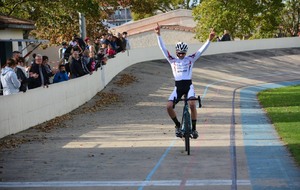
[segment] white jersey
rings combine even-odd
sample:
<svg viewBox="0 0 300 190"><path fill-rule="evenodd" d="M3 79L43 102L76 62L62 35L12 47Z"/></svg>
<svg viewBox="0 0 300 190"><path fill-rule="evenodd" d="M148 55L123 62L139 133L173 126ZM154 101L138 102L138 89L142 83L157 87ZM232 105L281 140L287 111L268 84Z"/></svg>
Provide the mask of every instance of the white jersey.
<svg viewBox="0 0 300 190"><path fill-rule="evenodd" d="M210 42L208 39L196 53L186 56L182 59L180 59L176 56L172 56L166 48L162 39L160 36L157 36L159 46L163 53L165 57L168 61L170 63L175 81L187 80L191 80L192 78L192 70L194 63L202 54L208 47L210 43Z"/></svg>

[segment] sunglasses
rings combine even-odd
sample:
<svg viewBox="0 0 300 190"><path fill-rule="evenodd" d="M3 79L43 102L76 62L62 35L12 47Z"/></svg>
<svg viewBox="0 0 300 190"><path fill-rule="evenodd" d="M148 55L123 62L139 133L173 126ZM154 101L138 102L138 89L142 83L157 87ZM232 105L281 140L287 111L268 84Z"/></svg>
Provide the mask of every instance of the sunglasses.
<svg viewBox="0 0 300 190"><path fill-rule="evenodd" d="M187 53L176 53L179 55L185 55Z"/></svg>

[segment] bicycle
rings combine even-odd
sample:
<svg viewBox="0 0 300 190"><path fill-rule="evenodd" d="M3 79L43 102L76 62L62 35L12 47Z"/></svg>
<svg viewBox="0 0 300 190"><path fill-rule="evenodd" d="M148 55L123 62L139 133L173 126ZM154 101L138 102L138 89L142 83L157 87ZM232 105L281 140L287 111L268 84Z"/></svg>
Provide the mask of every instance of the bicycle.
<svg viewBox="0 0 300 190"><path fill-rule="evenodd" d="M183 99L174 99L174 103L173 107L175 107L175 103L176 104L180 101L184 101L184 105L183 109L181 126L180 126L182 133L182 137L184 138L185 144L185 151L186 151L189 156L190 154L190 138L192 138L192 125L191 118L189 110L189 106L188 101L193 100L198 100L199 106L200 109L202 107L201 103L201 99L199 95L198 98L191 98L187 99L185 94L185 98Z"/></svg>

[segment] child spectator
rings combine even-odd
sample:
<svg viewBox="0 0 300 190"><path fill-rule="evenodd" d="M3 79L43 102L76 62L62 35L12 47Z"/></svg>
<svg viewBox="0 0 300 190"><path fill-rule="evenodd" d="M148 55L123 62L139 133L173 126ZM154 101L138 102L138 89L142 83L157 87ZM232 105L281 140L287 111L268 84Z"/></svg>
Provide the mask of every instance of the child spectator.
<svg viewBox="0 0 300 190"><path fill-rule="evenodd" d="M108 44L107 52L108 58L114 58L116 53L116 52L113 48L111 44Z"/></svg>
<svg viewBox="0 0 300 190"><path fill-rule="evenodd" d="M59 64L59 70L54 76L53 83L57 83L65 81L68 81L69 80L66 70L65 65L61 64L60 66Z"/></svg>

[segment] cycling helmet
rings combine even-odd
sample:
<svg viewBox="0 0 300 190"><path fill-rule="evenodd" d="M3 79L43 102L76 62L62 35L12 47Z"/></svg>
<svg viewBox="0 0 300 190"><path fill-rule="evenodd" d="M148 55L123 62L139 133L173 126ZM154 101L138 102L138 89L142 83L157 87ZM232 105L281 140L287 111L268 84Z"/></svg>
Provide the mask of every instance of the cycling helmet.
<svg viewBox="0 0 300 190"><path fill-rule="evenodd" d="M188 45L186 43L182 42L178 42L176 45L176 52L181 53L186 53L188 49Z"/></svg>

